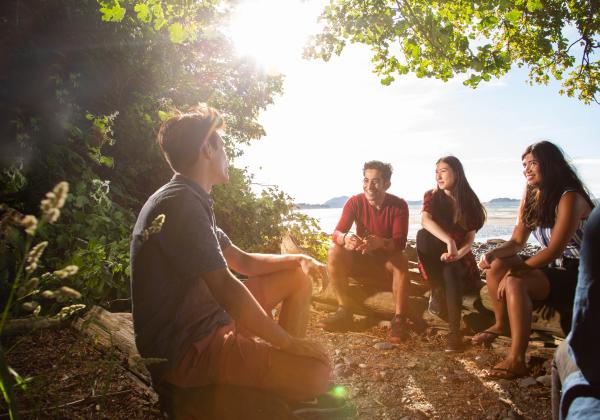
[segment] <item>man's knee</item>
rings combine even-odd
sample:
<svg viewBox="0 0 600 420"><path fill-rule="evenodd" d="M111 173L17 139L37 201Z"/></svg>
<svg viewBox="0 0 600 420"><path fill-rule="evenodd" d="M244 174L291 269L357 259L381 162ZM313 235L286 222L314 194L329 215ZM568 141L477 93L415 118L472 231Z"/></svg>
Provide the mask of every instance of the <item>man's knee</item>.
<svg viewBox="0 0 600 420"><path fill-rule="evenodd" d="M406 255L403 251L394 251L389 257L385 263L385 269L389 272L393 273L395 272L399 272L403 273L408 271L408 259Z"/></svg>
<svg viewBox="0 0 600 420"><path fill-rule="evenodd" d="M349 272L351 261L350 251L347 250L339 245L335 244L328 250L328 267L329 271L336 273L337 272Z"/></svg>
<svg viewBox="0 0 600 420"><path fill-rule="evenodd" d="M311 294L312 290L312 282L311 278L307 275L299 268L290 270L290 279L293 285L294 290L297 292L301 292Z"/></svg>

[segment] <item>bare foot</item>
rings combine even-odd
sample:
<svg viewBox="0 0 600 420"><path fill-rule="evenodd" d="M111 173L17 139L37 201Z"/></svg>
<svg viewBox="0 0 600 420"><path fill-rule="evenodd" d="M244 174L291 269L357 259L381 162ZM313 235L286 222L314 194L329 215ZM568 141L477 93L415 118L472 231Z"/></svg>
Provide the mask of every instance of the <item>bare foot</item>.
<svg viewBox="0 0 600 420"><path fill-rule="evenodd" d="M478 333L473 336L471 340L473 345L478 346L482 346L489 347L492 343L497 337L502 335L506 335L506 331L504 327L500 325L495 324L489 328L484 331Z"/></svg>

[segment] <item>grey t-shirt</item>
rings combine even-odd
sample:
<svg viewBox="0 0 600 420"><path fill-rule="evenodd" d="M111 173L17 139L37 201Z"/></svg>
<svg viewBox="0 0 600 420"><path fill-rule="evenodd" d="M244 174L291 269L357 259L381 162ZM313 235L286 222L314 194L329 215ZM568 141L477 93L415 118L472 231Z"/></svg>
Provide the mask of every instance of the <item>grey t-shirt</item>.
<svg viewBox="0 0 600 420"><path fill-rule="evenodd" d="M134 228L131 246L131 277L132 309L136 344L141 357L167 359L167 362L152 364L148 367L156 384L168 370L175 367L191 343L211 333L214 329L231 321L229 316L213 297L201 275L227 266L222 251L232 244L226 234L216 226L210 196L196 183L178 174L149 198L141 210ZM151 235L144 242L143 233L160 213L166 215L161 231Z"/></svg>

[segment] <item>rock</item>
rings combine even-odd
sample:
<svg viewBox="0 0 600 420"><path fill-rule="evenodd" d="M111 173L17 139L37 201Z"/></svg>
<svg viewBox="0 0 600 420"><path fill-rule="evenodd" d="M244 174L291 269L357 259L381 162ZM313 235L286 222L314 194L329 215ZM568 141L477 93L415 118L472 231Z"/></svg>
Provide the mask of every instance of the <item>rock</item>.
<svg viewBox="0 0 600 420"><path fill-rule="evenodd" d="M538 383L535 378L531 377L529 377L519 380L519 386L523 388L527 388L536 385Z"/></svg>
<svg viewBox="0 0 600 420"><path fill-rule="evenodd" d="M389 350L394 348L394 347L391 343L387 342L378 342L380 343L376 343L373 347L379 350Z"/></svg>
<svg viewBox="0 0 600 420"><path fill-rule="evenodd" d="M503 240L504 239L488 239L486 242L486 244L491 245L499 245L507 241Z"/></svg>
<svg viewBox="0 0 600 420"><path fill-rule="evenodd" d="M406 363L406 368L412 369L416 367L417 365L417 363L413 361Z"/></svg>
<svg viewBox="0 0 600 420"><path fill-rule="evenodd" d="M351 367L353 367L357 365L356 361L350 357L345 356L344 358L343 356L343 362L347 365Z"/></svg>
<svg viewBox="0 0 600 420"><path fill-rule="evenodd" d="M550 387L552 382L551 375L544 375L536 378L536 381L544 386L549 387Z"/></svg>
<svg viewBox="0 0 600 420"><path fill-rule="evenodd" d="M361 364L358 364L358 367L362 369L367 368L367 364L363 363L359 363Z"/></svg>
<svg viewBox="0 0 600 420"><path fill-rule="evenodd" d="M349 376L352 373L351 370L347 368L345 364L339 363L341 364L337 364L334 368L334 375L341 378Z"/></svg>

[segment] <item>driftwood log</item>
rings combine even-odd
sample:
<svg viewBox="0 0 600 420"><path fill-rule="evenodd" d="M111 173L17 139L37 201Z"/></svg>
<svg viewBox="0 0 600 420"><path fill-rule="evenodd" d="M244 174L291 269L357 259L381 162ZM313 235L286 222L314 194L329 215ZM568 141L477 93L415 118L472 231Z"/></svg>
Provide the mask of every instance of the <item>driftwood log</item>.
<svg viewBox="0 0 600 420"><path fill-rule="evenodd" d="M426 310L429 293L429 287L420 274L418 269L416 250L410 246L406 249L409 260L409 277L411 281L409 291L409 316L414 320L423 320L433 326L443 327L447 324L438 318L429 314ZM392 292L388 291L374 290L360 285L360 281L350 279L350 292L355 303L354 311L359 314L370 315L381 318L391 318L394 313L394 304ZM463 320L468 327L474 331L479 331L493 324L493 306L485 283L482 279L477 292L465 295L463 299ZM545 335L549 334L562 338L566 335L561 327L561 314L556 310L550 319L543 319L542 314L542 308L535 308L532 319L532 329ZM313 294L313 301L336 306L337 302L333 287L329 283L323 292ZM287 235L282 242L281 253L303 253L302 249L291 236Z"/></svg>

